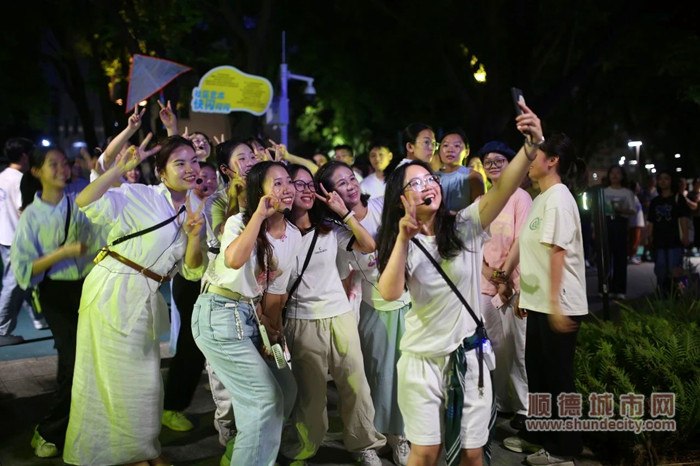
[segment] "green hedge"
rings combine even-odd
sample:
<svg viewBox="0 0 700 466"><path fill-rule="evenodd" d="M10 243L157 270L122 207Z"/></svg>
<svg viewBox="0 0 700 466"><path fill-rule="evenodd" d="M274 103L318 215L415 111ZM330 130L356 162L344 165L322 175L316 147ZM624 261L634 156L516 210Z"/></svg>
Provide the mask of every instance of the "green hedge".
<svg viewBox="0 0 700 466"><path fill-rule="evenodd" d="M676 432L649 432L636 435L631 432L586 433L585 438L597 456L607 462L618 464L656 464L666 461L683 461L698 456L692 450L700 445L700 316L700 302L689 296L679 298L657 298L641 300L634 303L622 304L620 323L604 322L594 317L592 322L583 323L578 337L576 355L576 386L584 401L584 417L588 410L588 397L590 393L614 393L615 413L619 413L619 394L632 393L645 395L645 418L650 418L648 401L652 392L672 392L676 394L675 407Z"/></svg>

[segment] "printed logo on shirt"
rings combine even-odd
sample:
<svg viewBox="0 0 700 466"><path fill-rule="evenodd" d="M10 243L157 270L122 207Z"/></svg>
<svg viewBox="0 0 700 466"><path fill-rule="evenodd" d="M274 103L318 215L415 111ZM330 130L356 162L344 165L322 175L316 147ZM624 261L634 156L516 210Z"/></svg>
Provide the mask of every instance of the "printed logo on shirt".
<svg viewBox="0 0 700 466"><path fill-rule="evenodd" d="M323 253L327 251L327 248L323 248L323 246L319 246L317 250L314 254L319 254Z"/></svg>
<svg viewBox="0 0 700 466"><path fill-rule="evenodd" d="M541 218L540 217L536 217L529 225L530 230L537 230L539 227L541 222Z"/></svg>
<svg viewBox="0 0 700 466"><path fill-rule="evenodd" d="M368 259L368 267L376 267L377 263L374 253L370 253Z"/></svg>

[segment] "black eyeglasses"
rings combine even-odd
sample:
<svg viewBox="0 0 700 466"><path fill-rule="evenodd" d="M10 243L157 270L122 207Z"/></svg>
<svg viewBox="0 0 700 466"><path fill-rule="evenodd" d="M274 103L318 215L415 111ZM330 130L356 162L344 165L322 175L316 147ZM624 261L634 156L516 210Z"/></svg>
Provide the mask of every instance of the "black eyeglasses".
<svg viewBox="0 0 700 466"><path fill-rule="evenodd" d="M410 187L410 189L416 192L421 192L429 186L436 186L440 184L440 178L435 175L429 175L423 178L417 177L412 179L403 187L402 191Z"/></svg>
<svg viewBox="0 0 700 466"><path fill-rule="evenodd" d="M295 188L298 192L302 192L306 189L307 189L312 192L316 192L316 190L315 185L313 181L306 183L301 180L298 180L293 182L293 184Z"/></svg>
<svg viewBox="0 0 700 466"><path fill-rule="evenodd" d="M484 168L489 168L491 167L500 168L503 166L507 159L503 158L496 158L498 159L493 159L485 160L483 163Z"/></svg>

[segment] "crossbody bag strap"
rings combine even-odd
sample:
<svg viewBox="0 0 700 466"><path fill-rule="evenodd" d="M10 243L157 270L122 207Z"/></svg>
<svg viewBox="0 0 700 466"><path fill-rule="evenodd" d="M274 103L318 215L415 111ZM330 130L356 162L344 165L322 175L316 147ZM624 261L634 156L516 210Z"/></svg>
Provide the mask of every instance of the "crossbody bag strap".
<svg viewBox="0 0 700 466"><path fill-rule="evenodd" d="M445 281L468 311L473 319L477 324L477 326L483 327L483 320L478 317L466 300L442 268L417 238L412 238L411 241L425 254L441 275Z"/></svg>
<svg viewBox="0 0 700 466"><path fill-rule="evenodd" d="M109 246L114 246L130 239L147 234L163 227L175 220L181 213L185 211L185 205L182 205L177 213L173 216L157 224L150 227L118 238L110 243Z"/></svg>
<svg viewBox="0 0 700 466"><path fill-rule="evenodd" d="M65 224L64 231L64 238L60 245L58 246L59 248L65 245L68 237L70 223L71 215L71 208L72 208L70 199L66 193L67 211ZM52 267L51 265L44 273L44 277L47 278Z"/></svg>
<svg viewBox="0 0 700 466"><path fill-rule="evenodd" d="M95 258L94 261L96 264L103 260L109 253L109 248L116 245L133 238L138 237L159 229L167 225L179 217L179 215L185 211L186 207L182 205L176 214L169 218L157 224L142 230L120 237L116 239L106 246L102 248Z"/></svg>
<svg viewBox="0 0 700 466"><path fill-rule="evenodd" d="M422 244L418 239L414 237L411 240L428 258L438 271L448 285L456 295L465 307L477 325L477 334L481 340L476 348L478 361L479 361L478 386L481 393L483 393L483 382L484 378L483 371L483 364L484 360L483 351L483 345L486 335L484 324L482 319L478 318L474 311L449 277L443 269Z"/></svg>
<svg viewBox="0 0 700 466"><path fill-rule="evenodd" d="M290 289L288 294L288 298L283 308L283 319L288 304L292 296L300 284L302 278L304 273L308 266L319 234L318 228L316 228L308 251L303 265L300 274L295 281Z"/></svg>

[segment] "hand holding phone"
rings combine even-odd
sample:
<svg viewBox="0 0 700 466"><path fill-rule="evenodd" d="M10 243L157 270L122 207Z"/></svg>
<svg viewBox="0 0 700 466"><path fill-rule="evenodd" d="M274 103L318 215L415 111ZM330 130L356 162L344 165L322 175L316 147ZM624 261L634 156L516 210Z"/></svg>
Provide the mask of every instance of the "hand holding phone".
<svg viewBox="0 0 700 466"><path fill-rule="evenodd" d="M511 90L511 94L513 102L514 107L517 115L521 115L523 112L521 108L519 107L518 102L525 104L525 101L522 90L512 86Z"/></svg>

